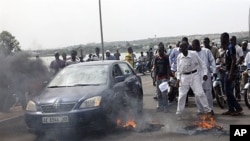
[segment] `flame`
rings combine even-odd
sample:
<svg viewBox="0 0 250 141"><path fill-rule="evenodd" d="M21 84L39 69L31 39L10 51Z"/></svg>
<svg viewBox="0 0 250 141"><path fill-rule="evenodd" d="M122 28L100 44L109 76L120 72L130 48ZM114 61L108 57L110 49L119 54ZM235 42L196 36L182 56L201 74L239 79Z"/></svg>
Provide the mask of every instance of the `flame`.
<svg viewBox="0 0 250 141"><path fill-rule="evenodd" d="M222 127L218 125L214 119L214 117L213 116L203 115L200 117L200 121L196 122L195 125L202 128L206 129L210 129L215 127L221 129Z"/></svg>
<svg viewBox="0 0 250 141"><path fill-rule="evenodd" d="M125 122L121 122L123 121L121 119L117 119L116 123L118 127L131 128L129 127L136 128L136 122L133 120L129 120Z"/></svg>
<svg viewBox="0 0 250 141"><path fill-rule="evenodd" d="M136 128L136 124L134 120L130 120L126 122L123 127L131 127Z"/></svg>

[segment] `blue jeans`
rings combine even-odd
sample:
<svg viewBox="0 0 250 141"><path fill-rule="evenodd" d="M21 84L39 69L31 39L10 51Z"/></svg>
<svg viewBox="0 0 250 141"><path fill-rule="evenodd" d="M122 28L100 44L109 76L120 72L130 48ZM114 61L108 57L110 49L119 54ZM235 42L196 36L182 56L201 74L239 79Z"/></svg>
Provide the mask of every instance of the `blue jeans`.
<svg viewBox="0 0 250 141"><path fill-rule="evenodd" d="M163 92L160 91L159 86L161 83L167 81L166 79L160 79L162 80L157 80L157 91L158 101L158 105L160 109L168 109L168 90L167 90Z"/></svg>
<svg viewBox="0 0 250 141"><path fill-rule="evenodd" d="M232 81L229 82L228 79L228 73L226 73L224 79L224 91L227 97L228 109L231 112L233 112L237 110L242 110L242 108L238 102L237 101L233 93L234 88L235 84L235 78L236 74L233 75L233 77Z"/></svg>

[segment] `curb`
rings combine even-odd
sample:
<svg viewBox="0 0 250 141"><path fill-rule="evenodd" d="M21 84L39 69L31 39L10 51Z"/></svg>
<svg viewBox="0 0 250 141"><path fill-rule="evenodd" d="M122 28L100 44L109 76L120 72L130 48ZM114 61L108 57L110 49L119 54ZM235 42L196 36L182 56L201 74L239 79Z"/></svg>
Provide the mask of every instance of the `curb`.
<svg viewBox="0 0 250 141"><path fill-rule="evenodd" d="M9 123L18 121L24 119L24 114L19 114L21 115L16 115L9 118L3 119L4 120L0 120L0 127L8 125Z"/></svg>

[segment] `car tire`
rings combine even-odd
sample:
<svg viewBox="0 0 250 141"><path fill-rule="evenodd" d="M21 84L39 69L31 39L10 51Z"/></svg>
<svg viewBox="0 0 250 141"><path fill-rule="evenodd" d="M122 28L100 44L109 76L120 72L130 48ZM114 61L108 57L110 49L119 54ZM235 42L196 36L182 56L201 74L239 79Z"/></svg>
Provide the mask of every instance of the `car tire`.
<svg viewBox="0 0 250 141"><path fill-rule="evenodd" d="M41 137L45 135L45 131L41 130L36 130L31 133L35 134L37 137Z"/></svg>
<svg viewBox="0 0 250 141"><path fill-rule="evenodd" d="M143 112L143 94L141 89L140 91L137 98L137 113L140 114Z"/></svg>

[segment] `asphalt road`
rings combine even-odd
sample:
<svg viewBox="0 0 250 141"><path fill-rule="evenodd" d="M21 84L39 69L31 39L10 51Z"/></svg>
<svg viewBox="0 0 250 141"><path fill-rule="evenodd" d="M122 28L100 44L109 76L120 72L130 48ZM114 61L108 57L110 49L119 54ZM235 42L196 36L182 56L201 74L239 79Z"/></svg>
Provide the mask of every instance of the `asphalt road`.
<svg viewBox="0 0 250 141"><path fill-rule="evenodd" d="M136 118L138 128L134 129L120 129L109 131L104 132L106 133L97 132L83 133L80 135L72 135L58 134L53 132L41 137L37 137L32 134L27 132L25 124L23 119L19 121L9 124L8 126L0 127L0 140L3 141L63 141L61 140L70 141L127 141L133 140L140 141L154 141L152 140L161 141L184 141L182 140L191 141L229 141L229 126L232 124L250 124L250 110L244 105L243 101L239 103L243 106L244 111L244 115L235 117L231 116L225 116L220 114L227 109L220 109L214 100L214 105L215 119L216 123L224 129L220 129L214 128L209 130L205 130L200 128L195 128L194 124L199 118L196 114L196 108L194 100L191 96L189 104L185 109L183 120L178 121L175 114L176 110L176 102L169 106L169 113L156 112L156 106L157 102L153 98L155 95L155 88L152 84L152 81L149 74L145 75L147 76L142 76L143 85L144 93L144 110L141 116ZM162 128L157 128L160 126L148 126L150 125L162 125Z"/></svg>

